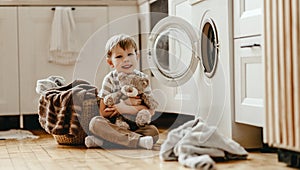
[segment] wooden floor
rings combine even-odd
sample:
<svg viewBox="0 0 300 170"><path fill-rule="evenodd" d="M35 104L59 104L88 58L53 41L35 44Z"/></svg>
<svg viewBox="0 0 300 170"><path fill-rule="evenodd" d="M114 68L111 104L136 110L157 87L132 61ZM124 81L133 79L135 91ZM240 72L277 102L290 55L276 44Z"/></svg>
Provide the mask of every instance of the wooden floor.
<svg viewBox="0 0 300 170"><path fill-rule="evenodd" d="M165 162L160 160L158 155L159 151L159 146L156 146L155 150L121 149L100 149L102 148L87 149L82 146L68 146L58 145L51 136L42 131L33 131L34 134L41 136L37 139L13 140L0 140L0 170L40 170L44 169L55 170L86 170L90 169L105 170L121 170L125 169L136 170L155 170L159 169L166 170L182 170L189 169L182 166L177 162ZM265 153L251 152L249 156L248 160L221 162L217 162L217 169L221 169L246 170L250 169L273 170L287 170L293 168L286 167L286 164L277 162L277 155L274 153ZM160 145L164 140L164 133L159 141Z"/></svg>

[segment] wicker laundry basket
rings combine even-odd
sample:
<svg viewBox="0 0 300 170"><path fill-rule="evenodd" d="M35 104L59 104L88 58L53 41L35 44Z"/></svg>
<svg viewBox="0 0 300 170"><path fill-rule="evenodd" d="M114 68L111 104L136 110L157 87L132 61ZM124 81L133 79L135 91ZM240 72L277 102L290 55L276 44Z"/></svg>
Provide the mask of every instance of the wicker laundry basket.
<svg viewBox="0 0 300 170"><path fill-rule="evenodd" d="M85 138L87 135L83 129L81 127L77 135L76 136L70 135L52 135L58 144L63 145L83 145L84 143Z"/></svg>
<svg viewBox="0 0 300 170"><path fill-rule="evenodd" d="M79 121L81 125L81 126L77 135L76 136L70 135L53 135L54 138L58 144L63 145L80 145L84 144L85 138L89 133L89 123L92 118L99 115L99 98L93 98L95 99L90 99L84 100L83 104L82 113L80 117L79 116Z"/></svg>

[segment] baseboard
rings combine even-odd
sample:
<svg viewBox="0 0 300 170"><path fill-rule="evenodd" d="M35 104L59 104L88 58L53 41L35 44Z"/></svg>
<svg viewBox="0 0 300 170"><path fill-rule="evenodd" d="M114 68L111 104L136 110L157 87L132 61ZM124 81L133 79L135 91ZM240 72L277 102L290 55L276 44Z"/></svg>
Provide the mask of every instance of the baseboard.
<svg viewBox="0 0 300 170"><path fill-rule="evenodd" d="M152 124L158 127L158 128L167 129L172 129L177 127L181 125L190 120L194 120L194 116L181 114L173 113L160 112L156 112L154 116L152 118ZM16 115L17 116L0 116L0 130L19 129L20 127L20 116ZM32 130L37 130L42 129L38 120L38 114L34 114L30 115L23 115L23 129Z"/></svg>
<svg viewBox="0 0 300 170"><path fill-rule="evenodd" d="M18 129L20 129L20 116L18 115L14 115L16 116L0 116L0 130ZM23 115L23 129L32 130L37 130L42 129L38 120L38 115L36 114L32 114L34 115Z"/></svg>
<svg viewBox="0 0 300 170"><path fill-rule="evenodd" d="M279 162L283 162L287 164L288 166L296 168L300 168L300 153L298 152L292 151L285 149L279 149L278 152L278 160Z"/></svg>
<svg viewBox="0 0 300 170"><path fill-rule="evenodd" d="M189 115L181 114L166 112L156 112L154 116L152 118L152 124L159 128L166 129L173 129L181 125L190 120L192 120L196 117Z"/></svg>

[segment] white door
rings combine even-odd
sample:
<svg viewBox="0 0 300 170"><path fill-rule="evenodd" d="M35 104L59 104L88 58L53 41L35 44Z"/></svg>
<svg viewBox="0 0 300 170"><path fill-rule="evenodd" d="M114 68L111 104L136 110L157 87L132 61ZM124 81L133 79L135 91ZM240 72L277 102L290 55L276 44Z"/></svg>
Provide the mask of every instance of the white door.
<svg viewBox="0 0 300 170"><path fill-rule="evenodd" d="M21 113L37 113L39 96L35 91L36 83L37 80L46 78L52 75L59 75L65 78L67 83L72 81L73 74L75 65L66 66L48 62L49 54L49 48L52 22L54 13L53 7L19 7L19 25L20 47L20 76L21 92L20 90L21 98ZM78 46L80 49L90 36L100 27L107 24L107 7L102 6L90 7L84 7L76 6L72 12L75 20L77 34Z"/></svg>
<svg viewBox="0 0 300 170"><path fill-rule="evenodd" d="M18 41L17 34L18 36L17 29L18 29L17 24L17 7L0 7L0 66L0 115L19 115L19 75L18 64L19 66L18 59Z"/></svg>
<svg viewBox="0 0 300 170"><path fill-rule="evenodd" d="M151 33L149 38L148 49L148 62L151 70L155 76L157 78L165 84L169 86L175 87L183 84L190 79L194 72L197 66L199 58L198 57L198 44L199 38L192 26L186 21L178 17L170 16L163 19L155 25Z"/></svg>
<svg viewBox="0 0 300 170"><path fill-rule="evenodd" d="M159 108L156 110L166 112L185 113L194 115L193 111L182 107L187 106L185 102L189 103L188 105L198 101L189 102L191 99L189 95L198 87L193 83L194 87L187 89L183 88L193 75L199 63L199 57L198 46L199 38L194 28L185 20L181 18L173 16L170 16L159 21L154 27L149 37L148 46L148 65L154 76L151 83L158 100L161 100Z"/></svg>
<svg viewBox="0 0 300 170"><path fill-rule="evenodd" d="M263 16L263 0L234 0L234 38L236 38L248 36L257 36L262 34L263 30L263 21L262 23Z"/></svg>
<svg viewBox="0 0 300 170"><path fill-rule="evenodd" d="M235 60L235 111L235 118L236 122L248 124L256 126L263 127L265 123L264 108L264 69L262 61L262 50L261 35L256 37L244 38L235 40L235 48L234 52Z"/></svg>

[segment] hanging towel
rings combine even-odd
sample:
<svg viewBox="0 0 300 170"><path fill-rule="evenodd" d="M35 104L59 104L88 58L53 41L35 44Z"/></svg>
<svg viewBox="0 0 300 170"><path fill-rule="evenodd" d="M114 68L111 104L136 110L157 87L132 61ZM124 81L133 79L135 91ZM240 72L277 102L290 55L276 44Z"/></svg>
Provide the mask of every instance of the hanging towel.
<svg viewBox="0 0 300 170"><path fill-rule="evenodd" d="M71 7L56 7L55 10L53 19L52 26L50 41L50 54L49 61L55 63L59 64L68 65L74 64L77 58L78 54L78 47L77 42L78 38L76 36L75 22L73 16Z"/></svg>

